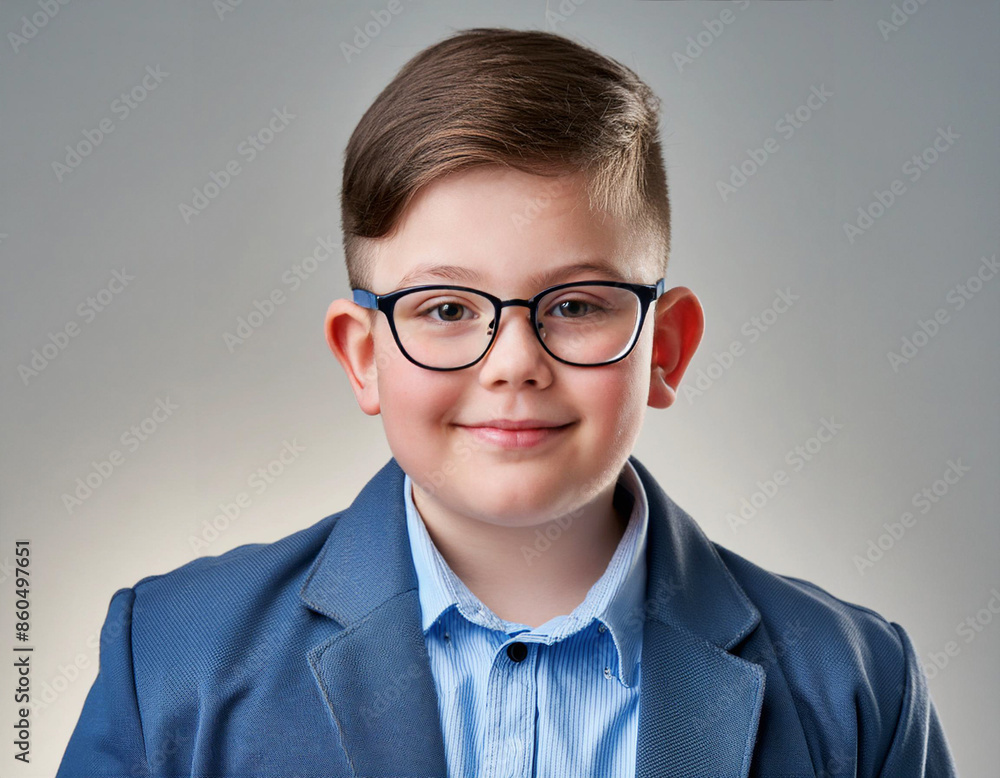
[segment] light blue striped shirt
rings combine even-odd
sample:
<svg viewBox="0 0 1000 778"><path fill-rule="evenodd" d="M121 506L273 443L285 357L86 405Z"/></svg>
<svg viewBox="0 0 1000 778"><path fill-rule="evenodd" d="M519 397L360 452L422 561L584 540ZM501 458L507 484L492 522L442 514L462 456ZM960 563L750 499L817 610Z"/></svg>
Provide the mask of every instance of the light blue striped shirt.
<svg viewBox="0 0 1000 778"><path fill-rule="evenodd" d="M520 778L558 776L631 778L636 772L641 651L646 579L646 546L648 506L643 486L632 464L626 460L615 495L615 504L630 520L606 571L571 614L556 616L537 628L504 620L483 604L453 572L433 543L413 501L409 475L404 478L407 531L418 582L423 629L438 697L438 708L450 778ZM544 553L544 541L534 549Z"/></svg>

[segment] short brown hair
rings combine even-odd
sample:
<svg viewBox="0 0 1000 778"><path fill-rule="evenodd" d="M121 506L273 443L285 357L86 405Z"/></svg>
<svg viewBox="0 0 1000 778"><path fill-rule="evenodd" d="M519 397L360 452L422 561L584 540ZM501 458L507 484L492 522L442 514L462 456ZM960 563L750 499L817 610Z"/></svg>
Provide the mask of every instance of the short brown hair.
<svg viewBox="0 0 1000 778"><path fill-rule="evenodd" d="M627 220L637 233L652 237L662 272L666 272L670 239L670 211L666 177L658 136L659 98L629 67L562 36L544 31L492 28L462 30L411 58L375 99L354 130L346 148L341 197L342 231L350 287L371 288L372 268L366 241L390 235L416 191L445 174L477 165L501 165L540 175L558 175L581 171L585 176L591 205Z"/></svg>

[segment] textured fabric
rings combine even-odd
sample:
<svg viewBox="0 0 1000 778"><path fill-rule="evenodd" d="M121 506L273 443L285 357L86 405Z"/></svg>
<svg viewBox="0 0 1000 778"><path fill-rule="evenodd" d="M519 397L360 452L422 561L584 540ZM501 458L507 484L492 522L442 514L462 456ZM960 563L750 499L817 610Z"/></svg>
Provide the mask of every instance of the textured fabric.
<svg viewBox="0 0 1000 778"><path fill-rule="evenodd" d="M150 576L114 594L101 635L99 668L56 778L332 778L446 776L446 754L406 526L402 468L391 458L345 510L274 543L242 546L217 557L202 557L164 575ZM694 520L664 493L648 470L630 456L648 499L646 578L635 777L809 778L942 778L956 772L922 669L905 630L866 608L847 603L809 583L767 571L707 539Z"/></svg>
<svg viewBox="0 0 1000 778"><path fill-rule="evenodd" d="M639 668L646 569L647 501L640 479L629 461L625 464L616 489L616 506L628 519L625 531L604 573L570 614L559 615L534 628L502 619L479 600L453 572L432 541L413 500L409 475L404 480L408 538L417 577L423 629L435 684L449 776L493 778L548 776L633 776L635 772L640 687ZM508 656L508 647L520 643L525 647L525 658ZM548 550L544 542L536 542L525 557Z"/></svg>

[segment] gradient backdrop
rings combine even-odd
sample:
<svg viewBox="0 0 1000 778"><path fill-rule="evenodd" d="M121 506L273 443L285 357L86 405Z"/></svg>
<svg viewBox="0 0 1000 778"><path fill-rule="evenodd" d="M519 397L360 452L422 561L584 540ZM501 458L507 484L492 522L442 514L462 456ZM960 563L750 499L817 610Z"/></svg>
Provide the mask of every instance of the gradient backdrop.
<svg viewBox="0 0 1000 778"><path fill-rule="evenodd" d="M15 648L14 541L30 539L34 710L32 763L15 766L8 737L0 755L0 775L52 776L98 668L97 637L113 591L206 554L283 537L345 507L390 455L379 419L363 415L323 337L323 319L330 300L348 293L340 248L338 196L344 145L365 108L408 57L459 28L488 25L556 30L635 68L663 100L662 132L675 222L668 286L689 285L705 305L707 330L674 408L650 412L636 454L711 538L775 572L810 579L843 599L872 608L906 627L925 663L932 691L963 776L993 775L1000 757L1000 567L998 433L1000 282L998 277L1000 4L989 0L786 2L550 2L438 2L67 2L53 15L38 1L11 0L0 5L1 259L3 324L0 596L3 652ZM277 289L283 299L238 341L226 340ZM288 445L297 452L252 489L250 480ZM211 520L242 491L252 497L233 520ZM0 724L10 734L17 705L5 693ZM326 243L335 246L329 260L304 262ZM4 659L3 687L13 689L17 671ZM814 437L824 423L843 426L824 442ZM766 483L780 468L787 477L776 491Z"/></svg>

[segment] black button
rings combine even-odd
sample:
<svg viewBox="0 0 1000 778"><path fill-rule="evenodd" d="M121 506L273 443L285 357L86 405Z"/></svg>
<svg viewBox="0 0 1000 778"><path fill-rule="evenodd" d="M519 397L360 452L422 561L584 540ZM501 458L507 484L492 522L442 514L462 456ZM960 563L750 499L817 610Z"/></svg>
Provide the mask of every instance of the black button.
<svg viewBox="0 0 1000 778"><path fill-rule="evenodd" d="M524 643L520 642L514 642L507 647L507 655L512 661L518 663L522 661L526 658L528 651Z"/></svg>

